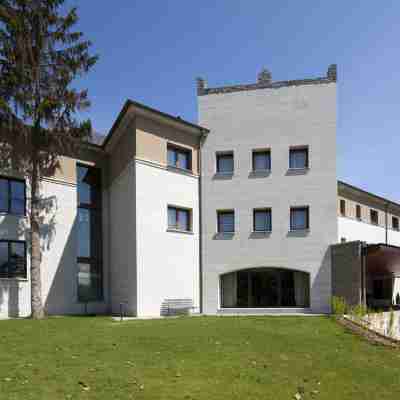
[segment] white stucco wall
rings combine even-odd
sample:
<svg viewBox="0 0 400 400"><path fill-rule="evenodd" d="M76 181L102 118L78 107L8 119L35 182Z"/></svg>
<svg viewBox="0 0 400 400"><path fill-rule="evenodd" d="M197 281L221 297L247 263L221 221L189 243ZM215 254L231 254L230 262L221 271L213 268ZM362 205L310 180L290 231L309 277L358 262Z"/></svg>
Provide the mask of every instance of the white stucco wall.
<svg viewBox="0 0 400 400"><path fill-rule="evenodd" d="M25 317L30 315L30 276L29 272L30 268L29 251L29 247L27 247L27 279L0 279L0 318L17 317ZM23 217L18 217L10 215L2 215L0 218L0 239L15 240L26 240L26 236L27 219Z"/></svg>
<svg viewBox="0 0 400 400"><path fill-rule="evenodd" d="M120 303L124 303L124 310L127 314L135 316L137 312L137 302L136 241L135 206L135 164L132 160L124 170L112 183L109 189L109 202L110 206L109 221L110 263L110 287L111 309L113 313L119 313L120 309Z"/></svg>
<svg viewBox="0 0 400 400"><path fill-rule="evenodd" d="M338 241L340 242L343 237L348 241L353 241L358 240L363 241L369 244L377 244L386 243L386 232L384 227L373 225L372 224L356 220L351 218L338 216ZM400 232L388 228L388 244L391 245L400 246Z"/></svg>
<svg viewBox="0 0 400 400"><path fill-rule="evenodd" d="M162 303L169 299L180 299L189 298L193 300L196 312L199 308L199 205L198 178L180 173L171 171L137 160L136 165L136 207L137 229L137 269L138 291L138 316L156 316L160 314ZM171 232L167 231L167 205L173 205L193 209L193 234Z"/></svg>
<svg viewBox="0 0 400 400"><path fill-rule="evenodd" d="M44 306L48 314L82 314L86 311L84 305L78 302L77 255L77 228L76 224L77 210L77 190L76 185L52 180L43 180L41 186L42 204L46 204L45 218L41 226L42 250L42 261L41 265L42 279L42 294ZM27 252L27 279L0 279L0 317L25 317L30 315L30 250L28 228L28 219L9 215L0 217L0 238L12 240L26 240ZM104 313L108 311L107 266L106 261L103 266L104 272L104 301L88 305L87 311L93 313ZM26 194L29 198L29 188Z"/></svg>
<svg viewBox="0 0 400 400"><path fill-rule="evenodd" d="M221 274L239 269L263 267L275 267L295 269L310 272L311 307L314 312L326 312L330 310L331 279L329 246L337 241L337 216L336 212L337 190L336 165L336 83L288 87L199 96L199 123L211 131L202 149L203 255L204 313L216 313L219 308L219 278ZM289 156L289 146L309 145L310 170L305 174L293 175L288 174ZM216 239L216 211L222 209L235 209L236 232L232 238L221 240ZM308 205L310 209L310 231L297 235L289 232L290 206ZM255 238L251 234L252 229L253 208L272 207L272 234ZM267 177L250 177L252 165L252 149L271 148L272 171ZM216 151L234 151L235 170L232 179L215 179Z"/></svg>

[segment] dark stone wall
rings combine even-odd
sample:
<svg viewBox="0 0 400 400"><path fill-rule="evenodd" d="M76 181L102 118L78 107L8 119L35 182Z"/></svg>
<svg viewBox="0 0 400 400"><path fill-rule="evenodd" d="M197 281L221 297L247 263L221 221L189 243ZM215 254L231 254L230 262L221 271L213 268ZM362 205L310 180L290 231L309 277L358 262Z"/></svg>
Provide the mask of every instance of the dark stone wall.
<svg viewBox="0 0 400 400"><path fill-rule="evenodd" d="M361 251L362 245L360 241L353 241L355 242L350 242L338 244L331 246L332 266L332 296L342 297L346 300L347 304L352 306L360 304L362 296L361 273Z"/></svg>

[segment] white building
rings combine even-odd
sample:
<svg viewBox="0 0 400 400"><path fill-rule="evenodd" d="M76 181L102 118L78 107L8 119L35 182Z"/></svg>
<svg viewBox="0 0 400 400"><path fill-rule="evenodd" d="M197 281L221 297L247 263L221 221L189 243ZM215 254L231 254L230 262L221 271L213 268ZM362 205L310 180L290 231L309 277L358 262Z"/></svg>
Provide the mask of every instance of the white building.
<svg viewBox="0 0 400 400"><path fill-rule="evenodd" d="M198 80L199 119L202 127L132 101L127 101L103 145L84 144L78 154L69 154L60 158L60 168L54 175L43 179L42 273L43 301L48 314L119 313L121 309L132 316L156 316L170 314L182 309L206 313L329 312L332 294L346 296L353 304L373 299L376 304L391 305L397 285L400 293L400 249L399 221L400 205L336 180L336 66L330 66L325 77L272 83L270 72L264 70L255 84L208 88L203 80ZM24 178L4 170L0 178L0 317L28 316L30 312L29 238L29 189ZM381 277L375 270L386 272Z"/></svg>

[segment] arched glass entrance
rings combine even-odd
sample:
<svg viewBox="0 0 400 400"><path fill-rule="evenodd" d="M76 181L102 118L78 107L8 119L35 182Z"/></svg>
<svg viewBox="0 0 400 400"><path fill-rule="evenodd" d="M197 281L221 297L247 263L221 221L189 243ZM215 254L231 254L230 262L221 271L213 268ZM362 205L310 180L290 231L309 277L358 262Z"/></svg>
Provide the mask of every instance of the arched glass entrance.
<svg viewBox="0 0 400 400"><path fill-rule="evenodd" d="M221 304L223 308L265 308L288 307L309 307L309 287L310 283L309 274L304 272L294 270L275 268L256 268L237 271L222 275L220 280L221 290Z"/></svg>

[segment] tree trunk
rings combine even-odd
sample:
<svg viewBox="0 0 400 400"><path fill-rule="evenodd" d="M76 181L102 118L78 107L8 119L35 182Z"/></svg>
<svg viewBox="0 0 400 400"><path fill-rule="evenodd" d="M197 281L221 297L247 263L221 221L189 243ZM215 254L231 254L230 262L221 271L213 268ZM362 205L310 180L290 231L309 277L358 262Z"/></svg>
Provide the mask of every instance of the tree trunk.
<svg viewBox="0 0 400 400"><path fill-rule="evenodd" d="M32 162L31 183L31 209L30 214L31 236L31 317L34 319L42 319L45 315L42 300L41 275L41 256L40 233L40 190L39 185L40 181L38 163L35 155Z"/></svg>

